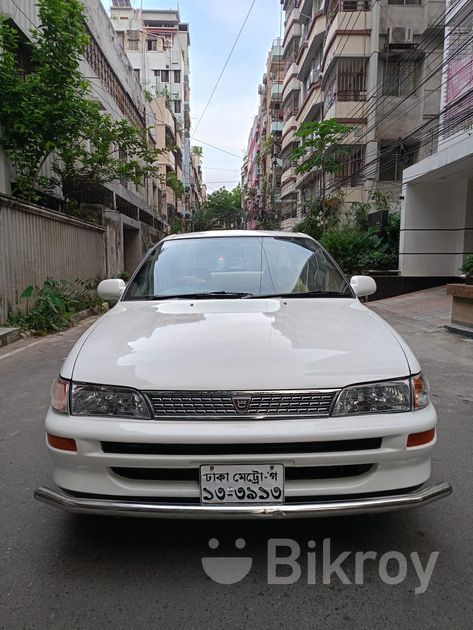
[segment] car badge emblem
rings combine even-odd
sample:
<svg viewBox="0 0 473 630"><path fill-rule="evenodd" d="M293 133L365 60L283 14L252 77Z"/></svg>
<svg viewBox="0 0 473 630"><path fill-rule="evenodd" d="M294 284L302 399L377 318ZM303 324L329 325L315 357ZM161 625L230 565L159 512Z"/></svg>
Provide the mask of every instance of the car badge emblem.
<svg viewBox="0 0 473 630"><path fill-rule="evenodd" d="M251 401L251 395L234 395L232 398L233 405L235 410L238 414L243 415L247 413L249 409Z"/></svg>

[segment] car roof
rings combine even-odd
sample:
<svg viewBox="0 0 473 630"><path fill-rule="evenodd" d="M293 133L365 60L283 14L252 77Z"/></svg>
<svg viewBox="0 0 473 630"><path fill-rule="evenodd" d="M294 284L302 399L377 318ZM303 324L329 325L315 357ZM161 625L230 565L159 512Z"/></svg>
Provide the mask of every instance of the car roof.
<svg viewBox="0 0 473 630"><path fill-rule="evenodd" d="M281 231L257 230L214 230L212 231L194 232L174 234L168 236L163 239L164 241L170 240L194 238L223 237L229 237L234 236L243 237L259 237L268 236L266 237L290 238L296 236L309 238L307 234Z"/></svg>

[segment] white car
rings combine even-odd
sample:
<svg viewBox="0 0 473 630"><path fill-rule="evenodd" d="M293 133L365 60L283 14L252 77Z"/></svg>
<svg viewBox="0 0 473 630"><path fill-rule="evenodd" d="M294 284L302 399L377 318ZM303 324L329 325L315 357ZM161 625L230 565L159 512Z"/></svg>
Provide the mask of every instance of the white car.
<svg viewBox="0 0 473 630"><path fill-rule="evenodd" d="M38 500L71 512L173 518L311 517L381 511L420 506L451 493L449 483L428 484L438 419L418 362L404 340L384 321L360 302L359 297L375 292L374 279L356 275L349 283L327 252L317 242L303 234L257 231L219 231L169 236L150 250L128 284L116 279L102 281L98 288L101 297L119 301L80 338L66 359L53 386L51 405L46 418L47 445L53 461L56 489L39 488L34 492Z"/></svg>

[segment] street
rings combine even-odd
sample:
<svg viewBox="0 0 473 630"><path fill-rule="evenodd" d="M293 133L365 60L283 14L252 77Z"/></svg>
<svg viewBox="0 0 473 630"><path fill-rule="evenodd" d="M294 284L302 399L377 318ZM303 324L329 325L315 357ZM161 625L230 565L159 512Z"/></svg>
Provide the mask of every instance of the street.
<svg viewBox="0 0 473 630"><path fill-rule="evenodd" d="M375 303L374 310L385 315L412 347L429 378L440 421L437 447L433 461L433 481L451 481L454 494L423 509L372 516L307 521L249 522L194 522L76 517L47 507L32 499L35 486L52 484L50 464L44 443L43 419L49 403L49 388L71 346L92 320L88 320L62 334L40 339L30 338L1 349L0 372L2 519L0 590L0 628L221 628L293 628L471 628L473 613L471 586L473 578L473 460L471 456L471 425L473 418L473 341L449 333L421 317L404 317L391 308ZM267 584L267 547L269 539L294 539L300 546L301 577L292 584ZM355 584L355 564L353 558L356 551L399 552L408 558L406 579L398 584L382 583L377 562L366 560L362 584ZM211 580L203 571L201 558L213 555L252 557L253 562L248 576L236 585L222 585ZM323 584L321 568L314 581L307 578L309 541L315 541L316 561L322 563L322 542L329 537L332 561L342 552L352 552L342 564L348 585L333 574L330 584ZM408 557L416 551L424 567L432 551L440 553L426 592L415 595L419 580ZM209 550L208 540L214 538L220 542L219 552ZM236 539L247 541L243 552L234 548ZM288 567L280 567L278 574L288 574Z"/></svg>

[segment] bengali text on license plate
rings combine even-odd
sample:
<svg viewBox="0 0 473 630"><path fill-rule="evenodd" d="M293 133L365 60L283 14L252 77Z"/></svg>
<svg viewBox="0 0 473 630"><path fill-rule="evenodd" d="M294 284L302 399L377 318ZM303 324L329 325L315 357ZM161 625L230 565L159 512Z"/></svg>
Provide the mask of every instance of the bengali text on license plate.
<svg viewBox="0 0 473 630"><path fill-rule="evenodd" d="M200 466L201 498L201 503L216 503L220 504L229 503L282 503L284 499L284 468L282 464L262 465L211 465Z"/></svg>

